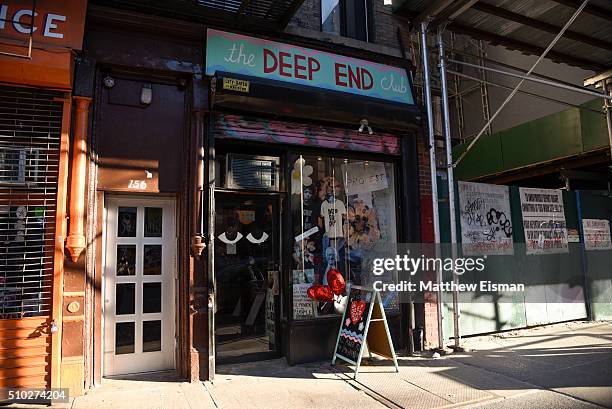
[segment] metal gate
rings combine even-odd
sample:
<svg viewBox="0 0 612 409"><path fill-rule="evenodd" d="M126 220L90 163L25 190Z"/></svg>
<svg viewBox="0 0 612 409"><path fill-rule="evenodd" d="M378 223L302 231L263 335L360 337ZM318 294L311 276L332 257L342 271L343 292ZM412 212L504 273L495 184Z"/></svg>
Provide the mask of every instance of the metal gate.
<svg viewBox="0 0 612 409"><path fill-rule="evenodd" d="M51 340L50 330L53 288L53 265L56 205L63 107L63 93L45 90L0 86L0 387L16 386L23 387L46 387L50 382Z"/></svg>

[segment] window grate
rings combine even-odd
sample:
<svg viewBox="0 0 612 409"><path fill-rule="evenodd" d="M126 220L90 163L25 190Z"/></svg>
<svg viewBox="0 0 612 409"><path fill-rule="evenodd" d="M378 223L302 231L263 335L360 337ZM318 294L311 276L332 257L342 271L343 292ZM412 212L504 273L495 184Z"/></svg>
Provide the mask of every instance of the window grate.
<svg viewBox="0 0 612 409"><path fill-rule="evenodd" d="M32 316L50 315L52 302L53 264L56 204L63 105L63 93L54 91L0 86L0 319L15 319Z"/></svg>

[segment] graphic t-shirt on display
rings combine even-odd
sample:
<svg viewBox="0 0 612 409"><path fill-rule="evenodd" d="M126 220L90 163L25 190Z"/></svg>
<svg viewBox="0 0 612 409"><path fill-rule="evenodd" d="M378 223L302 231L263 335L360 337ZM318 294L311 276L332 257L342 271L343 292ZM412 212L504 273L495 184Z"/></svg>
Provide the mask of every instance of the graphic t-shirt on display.
<svg viewBox="0 0 612 409"><path fill-rule="evenodd" d="M340 200L334 200L330 203L329 201L324 201L321 206L321 214L324 218L325 224L325 230L328 237L332 238L343 237L342 221L342 217L346 212L346 205Z"/></svg>

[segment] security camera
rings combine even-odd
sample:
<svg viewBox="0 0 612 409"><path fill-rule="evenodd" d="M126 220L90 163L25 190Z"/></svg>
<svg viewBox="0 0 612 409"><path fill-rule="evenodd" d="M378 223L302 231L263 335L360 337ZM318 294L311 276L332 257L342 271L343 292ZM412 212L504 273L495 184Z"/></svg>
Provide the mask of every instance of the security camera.
<svg viewBox="0 0 612 409"><path fill-rule="evenodd" d="M106 75L103 79L103 83L105 87L109 88L113 88L115 85L115 79L109 75Z"/></svg>

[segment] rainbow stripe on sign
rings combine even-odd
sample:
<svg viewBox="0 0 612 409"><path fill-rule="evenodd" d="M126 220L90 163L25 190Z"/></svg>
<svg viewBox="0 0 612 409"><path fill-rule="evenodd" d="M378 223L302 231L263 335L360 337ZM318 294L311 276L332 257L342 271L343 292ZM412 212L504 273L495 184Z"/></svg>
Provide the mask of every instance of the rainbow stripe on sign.
<svg viewBox="0 0 612 409"><path fill-rule="evenodd" d="M414 104L409 78L405 69L295 46L216 30L208 28L206 50L206 75L213 75L218 71L274 80L360 95L405 104Z"/></svg>
<svg viewBox="0 0 612 409"><path fill-rule="evenodd" d="M359 334L353 331L345 330L347 329L342 329L340 336L351 340L359 344L363 343L363 334Z"/></svg>

